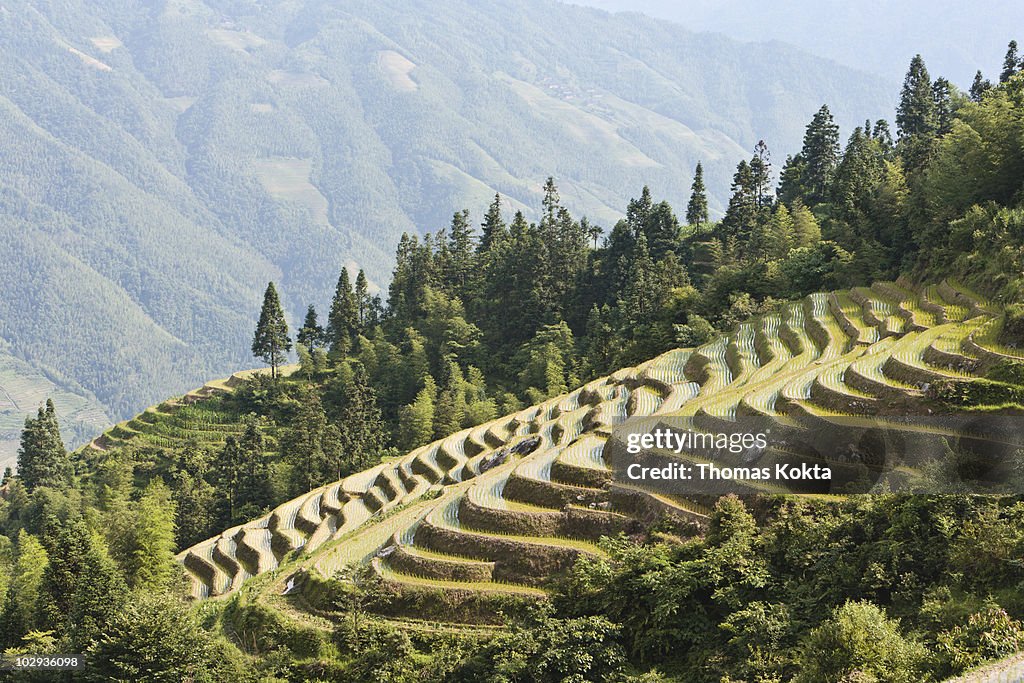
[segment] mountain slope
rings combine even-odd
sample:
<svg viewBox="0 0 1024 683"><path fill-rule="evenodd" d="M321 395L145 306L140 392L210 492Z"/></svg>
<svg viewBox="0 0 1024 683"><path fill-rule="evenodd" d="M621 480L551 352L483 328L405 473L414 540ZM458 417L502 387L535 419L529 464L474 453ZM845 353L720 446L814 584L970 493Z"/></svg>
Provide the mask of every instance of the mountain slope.
<svg viewBox="0 0 1024 683"><path fill-rule="evenodd" d="M714 31L742 40L778 40L853 67L880 74L894 80L902 78L912 56L918 51L924 56L933 76L943 75L966 89L978 68L990 77L997 75L1003 54L1001 50L1015 35L1016 26L1024 22L1024 7L1009 0L989 0L983 6L952 1L891 3L879 0L854 4L837 0L789 2L782 8L744 0L574 0L579 4L615 11L634 11L678 22L691 30Z"/></svg>
<svg viewBox="0 0 1024 683"><path fill-rule="evenodd" d="M481 205L498 190L513 206L535 214L543 177L557 175L567 207L609 226L644 182L677 205L683 205L695 162L704 160L713 210L723 208L733 165L763 136L779 158L796 149L806 120L826 99L844 124L887 112L892 96L883 82L780 46L743 45L638 17L620 17L550 2L284 2L36 3L14 0L0 7L0 145L0 233L7 248L0 258L0 332L15 356L56 378L117 420L165 395L245 364L250 330L265 281L277 279L292 315L326 299L341 264L366 268L372 282L383 283L391 260L390 248L402 231L435 229L447 223L452 206Z"/></svg>
<svg viewBox="0 0 1024 683"><path fill-rule="evenodd" d="M281 592L285 583L309 582L313 601L320 581L369 565L398 594L397 605L419 605L402 615L423 617L417 591L441 591L453 600L434 619L456 621L489 617L459 612L467 593L535 596L581 555L603 556L596 539L621 532L635 533L665 515L692 532L703 524L715 497L708 494L685 498L655 494L612 480L607 444L612 429L628 418L688 416L707 427L744 416L768 417L776 424L819 430L849 415L924 415L939 407L928 386L968 386L990 366L1013 357L993 342L1001 320L996 309L969 292L947 283L914 291L898 283L878 283L871 288L812 296L742 325L734 332L696 349L677 349L634 368L626 368L547 402L458 433L284 503L265 516L225 531L180 553L197 599L232 593L257 574L273 573L258 589L269 597ZM748 481L742 485L748 493L779 493L779 486ZM828 463L836 469L864 466L830 453ZM758 463L786 462L786 451L769 450ZM922 463L898 463L895 470L920 467ZM927 424L909 426L912 434L928 430Z"/></svg>

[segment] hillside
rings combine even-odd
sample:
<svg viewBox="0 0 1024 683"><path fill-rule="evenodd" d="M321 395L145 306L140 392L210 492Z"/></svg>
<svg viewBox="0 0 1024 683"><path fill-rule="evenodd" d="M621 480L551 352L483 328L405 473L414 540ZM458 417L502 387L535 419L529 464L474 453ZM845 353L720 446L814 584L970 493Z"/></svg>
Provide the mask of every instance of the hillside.
<svg viewBox="0 0 1024 683"><path fill-rule="evenodd" d="M626 368L544 403L461 432L281 505L269 514L191 547L179 556L189 573L196 599L237 591L250 577L273 570L277 585L301 571L326 580L347 566L368 563L387 581L410 591L420 586L438 590L533 593L580 554L603 555L594 542L665 514L701 524L709 512L709 502L645 495L611 480L603 447L613 428L629 418L653 416L698 416L710 421L755 415L795 421L812 430L845 415L923 414L942 405L928 398L922 386L969 382L1002 360L1024 360L994 342L999 328L998 309L949 283L914 291L898 283L878 283L872 287L812 296L745 324L697 349L677 349L636 367ZM496 452L538 438L525 453L489 470L483 465ZM751 485L750 493L776 491Z"/></svg>
<svg viewBox="0 0 1024 683"><path fill-rule="evenodd" d="M246 350L261 286L272 277L285 285L287 309L293 316L326 297L340 264L365 268L372 282L384 284L399 234L445 226L453 206L477 206L500 190L511 206L536 215L544 177L557 174L567 206L607 227L644 182L681 206L696 162L703 159L713 214L724 210L732 165L763 137L780 159L798 147L804 121L826 100L844 125L886 112L892 97L884 82L783 47L744 45L638 17L619 17L551 2L278 2L40 3L16 0L0 9L0 145L0 240L6 248L0 262L0 354L28 364L12 381L48 391L39 374L80 398L63 401L68 418L87 402L91 414L122 420L163 396L248 364Z"/></svg>
<svg viewBox="0 0 1024 683"><path fill-rule="evenodd" d="M409 633L417 644L433 649L446 634L485 643L499 632L486 629L530 613L531 603L565 599L565 575L586 572L587 562L623 563L622 548L601 538L620 534L661 542L720 534L722 509L713 496L686 498L655 493L612 479L606 446L614 428L635 418L689 416L708 426L752 414L814 430L853 415L918 415L951 411L937 387L965 387L986 382L993 368L1024 359L996 341L1004 319L999 308L951 281L918 289L901 282L815 295L740 325L734 332L694 349L677 349L632 368L626 368L543 403L460 432L289 501L267 514L200 543L180 553L195 600L218 598L220 624L257 650L278 643L309 663L331 654L330 639L352 619L380 619ZM760 524L779 524L777 488L747 482L747 505L758 512ZM844 495L794 497L792 515L814 504L841 509ZM135 422L139 432L126 439L150 439L172 418L158 414ZM233 380L206 391L223 391L240 384ZM768 451L765 463L786 455ZM1021 406L999 409L1019 414ZM980 674L962 680L988 680Z"/></svg>

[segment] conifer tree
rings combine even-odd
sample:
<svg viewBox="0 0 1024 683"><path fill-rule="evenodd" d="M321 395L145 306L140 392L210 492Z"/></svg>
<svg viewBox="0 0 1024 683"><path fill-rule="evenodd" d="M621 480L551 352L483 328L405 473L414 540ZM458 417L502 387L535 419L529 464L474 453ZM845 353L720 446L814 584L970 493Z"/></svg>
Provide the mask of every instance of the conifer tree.
<svg viewBox="0 0 1024 683"><path fill-rule="evenodd" d="M45 629L45 616L39 611L39 598L42 590L43 578L49 562L47 552L38 538L21 529L18 533L15 548L14 560L2 612L0 616L0 637L5 645L10 646L20 643L21 637L31 630Z"/></svg>
<svg viewBox="0 0 1024 683"><path fill-rule="evenodd" d="M322 327L319 323L317 313L313 304L309 304L302 328L298 332L296 336L296 341L303 346L311 353L316 350L324 339L324 331Z"/></svg>
<svg viewBox="0 0 1024 683"><path fill-rule="evenodd" d="M807 203L816 204L826 200L830 184L839 159L839 130L827 105L823 105L812 119L806 130L800 155L803 166L801 177L801 185L806 194L803 198Z"/></svg>
<svg viewBox="0 0 1024 683"><path fill-rule="evenodd" d="M448 241L448 253L446 270L444 274L447 291L465 301L467 297L467 287L470 283L474 267L474 251L472 231L469 220L469 210L454 213L451 223Z"/></svg>
<svg viewBox="0 0 1024 683"><path fill-rule="evenodd" d="M272 367L272 378L277 379L277 368L286 361L288 352L292 347L291 341L288 335L288 328L274 283L270 281L266 289L260 316L255 332L251 350L255 356L262 359Z"/></svg>
<svg viewBox="0 0 1024 683"><path fill-rule="evenodd" d="M933 99L935 106L935 121L936 131L939 135L943 135L951 131L954 114L952 96L953 95L952 86L948 80L942 77L938 77L934 82L932 86Z"/></svg>
<svg viewBox="0 0 1024 683"><path fill-rule="evenodd" d="M925 67L925 61L919 53L910 60L910 67L906 73L898 107L896 111L896 129L901 147L904 166L908 169L920 168L928 157L938 127L935 110L935 95L932 90L932 82Z"/></svg>
<svg viewBox="0 0 1024 683"><path fill-rule="evenodd" d="M334 471L332 466L341 450L339 430L328 422L319 394L313 387L305 387L300 394L295 415L281 439L281 451L290 467L292 493L296 495L306 492L318 485L332 480Z"/></svg>
<svg viewBox="0 0 1024 683"><path fill-rule="evenodd" d="M484 216L481 225L481 238L477 246L477 253L488 253L498 245L504 243L508 237L508 230L502 214L502 199L500 194L495 194L494 198Z"/></svg>
<svg viewBox="0 0 1024 683"><path fill-rule="evenodd" d="M786 205L780 202L777 206L769 223L769 229L770 241L767 247L768 257L774 259L781 259L785 257L796 243L794 224L791 214Z"/></svg>
<svg viewBox="0 0 1024 683"><path fill-rule="evenodd" d="M721 223L721 229L726 236L746 240L757 219L757 208L754 184L754 179L751 168L748 162L744 160L738 164L731 188L732 192L729 203Z"/></svg>
<svg viewBox="0 0 1024 683"><path fill-rule="evenodd" d="M704 181L702 164L698 162L695 169L693 182L691 186L691 192L686 211L686 219L688 224L699 228L707 224L708 220L708 206L705 186Z"/></svg>
<svg viewBox="0 0 1024 683"><path fill-rule="evenodd" d="M972 85L969 91L970 100L977 103L981 102L983 95L992 87L992 83L988 79L984 79L982 73L979 69L975 75Z"/></svg>
<svg viewBox="0 0 1024 683"><path fill-rule="evenodd" d="M272 502L272 491L271 474L265 453L267 449L265 438L259 427L259 418L253 414L242 419L246 428L237 442L240 453L240 464L237 482L238 489L236 499L238 518L251 518L256 516Z"/></svg>
<svg viewBox="0 0 1024 683"><path fill-rule="evenodd" d="M21 442L18 454L18 470L19 476L27 491L31 492L38 486L61 487L66 486L71 473L71 466L69 457L61 437L53 401L48 399L44 407L39 408L35 419L27 418L21 437Z"/></svg>
<svg viewBox="0 0 1024 683"><path fill-rule="evenodd" d="M771 191L771 169L770 154L764 140L760 140L755 147L755 152L750 162L754 197L756 205L759 210L770 206L773 199Z"/></svg>
<svg viewBox="0 0 1024 683"><path fill-rule="evenodd" d="M434 423L434 438L442 438L457 431L462 427L466 417L467 406L465 396L464 379L460 366L450 358L444 364L444 378L435 404Z"/></svg>
<svg viewBox="0 0 1024 683"><path fill-rule="evenodd" d="M346 474L362 470L376 463L382 456L385 446L384 428L380 410L377 404L377 394L371 386L365 368L359 363L353 363L352 377L346 386L344 401L339 414L339 426L341 447L340 458L336 465L336 475L339 479Z"/></svg>
<svg viewBox="0 0 1024 683"><path fill-rule="evenodd" d="M1005 56L1002 70L999 79L1000 83L1005 83L1018 73L1021 67L1021 61L1018 54L1018 45L1016 40L1011 40L1008 45L1007 51Z"/></svg>
<svg viewBox="0 0 1024 683"><path fill-rule="evenodd" d="M327 335L329 346L329 357L336 362L342 360L352 348L353 336L357 328L357 307L347 268L343 267L340 273L328 318Z"/></svg>
<svg viewBox="0 0 1024 683"><path fill-rule="evenodd" d="M798 200L793 203L790 212L792 217L795 247L812 247L821 241L821 231L819 223L812 213L802 202Z"/></svg>
<svg viewBox="0 0 1024 683"><path fill-rule="evenodd" d="M354 295L356 307L356 321L357 335L364 334L373 323L372 318L373 301L369 293L369 284L364 270L360 269L356 278L354 290Z"/></svg>
<svg viewBox="0 0 1024 683"><path fill-rule="evenodd" d="M122 578L100 539L91 533L80 518L71 518L63 522L52 520L54 527L42 538L49 559L42 578L40 606L47 621L75 647L81 647L95 635L117 609L125 596L125 586Z"/></svg>

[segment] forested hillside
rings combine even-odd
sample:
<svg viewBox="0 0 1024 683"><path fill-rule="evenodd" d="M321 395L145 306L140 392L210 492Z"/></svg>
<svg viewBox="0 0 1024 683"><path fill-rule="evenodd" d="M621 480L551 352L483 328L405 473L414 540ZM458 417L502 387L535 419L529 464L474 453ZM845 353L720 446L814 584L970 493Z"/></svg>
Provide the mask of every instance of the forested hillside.
<svg viewBox="0 0 1024 683"><path fill-rule="evenodd" d="M42 406L21 432L20 470L0 486L0 641L12 653L85 651L89 678L132 679L141 670L177 681L202 672L213 680L495 681L503 682L937 681L1024 649L1024 552L1019 448L1004 454L1000 479L973 495L994 463L968 445L978 431L937 429L944 446L920 461L872 448L821 454L822 461L870 485L870 495L810 489L807 497L754 482L737 496L663 494L612 480L612 430L631 417L690 418L715 426L750 415L795 429L818 430L851 418L963 417L1008 419L1024 415L1024 230L1024 66L1012 45L1003 71L963 92L912 59L892 122L869 120L842 135L827 105L810 114L799 151L774 164L766 143L739 157L724 215L712 220L702 170L695 172L684 211L644 188L605 235L564 206L555 180L543 184L541 210L533 221L497 195L472 219L459 208L443 231L399 237L392 283L376 297L364 272L340 269L331 296L311 300L299 326L285 320L288 284L268 283L242 346L271 368L232 376L152 407L71 454L63 447L56 405ZM902 420L895 427L907 443L929 432L927 424ZM755 456L771 463L793 456L784 443ZM292 346L300 363L283 368Z"/></svg>
<svg viewBox="0 0 1024 683"><path fill-rule="evenodd" d="M827 99L842 123L884 113L892 97L878 81L779 46L743 45L637 17L619 17L551 2L198 2L35 2L11 0L0 10L0 143L5 151L0 164L0 337L4 350L29 366L10 381L41 386L35 372L87 401L90 414L124 418L155 400L243 366L249 325L265 281L278 280L293 327L310 301L328 297L341 265L365 269L372 287L384 285L399 236L446 226L454 206L484 206L497 191L531 219L538 215L544 178L555 174L566 206L608 229L642 184L679 204L684 202L694 163L704 160L712 215L724 209L731 165L762 136L778 153L797 149L802 122ZM68 425L95 425L67 408L57 407ZM36 407L19 403L9 414L17 422Z"/></svg>

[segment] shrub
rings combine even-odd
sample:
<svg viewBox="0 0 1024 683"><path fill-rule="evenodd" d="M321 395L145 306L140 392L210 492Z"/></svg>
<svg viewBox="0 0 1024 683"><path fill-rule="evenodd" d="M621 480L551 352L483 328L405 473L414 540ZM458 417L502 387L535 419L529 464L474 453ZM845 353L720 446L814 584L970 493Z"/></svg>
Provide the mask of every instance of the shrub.
<svg viewBox="0 0 1024 683"><path fill-rule="evenodd" d="M924 646L901 635L898 620L889 619L881 608L868 601L849 601L834 611L830 619L811 632L806 642L801 671L796 680L800 683L825 683L845 681L883 681L891 683L916 683L921 680L920 671L926 652Z"/></svg>

